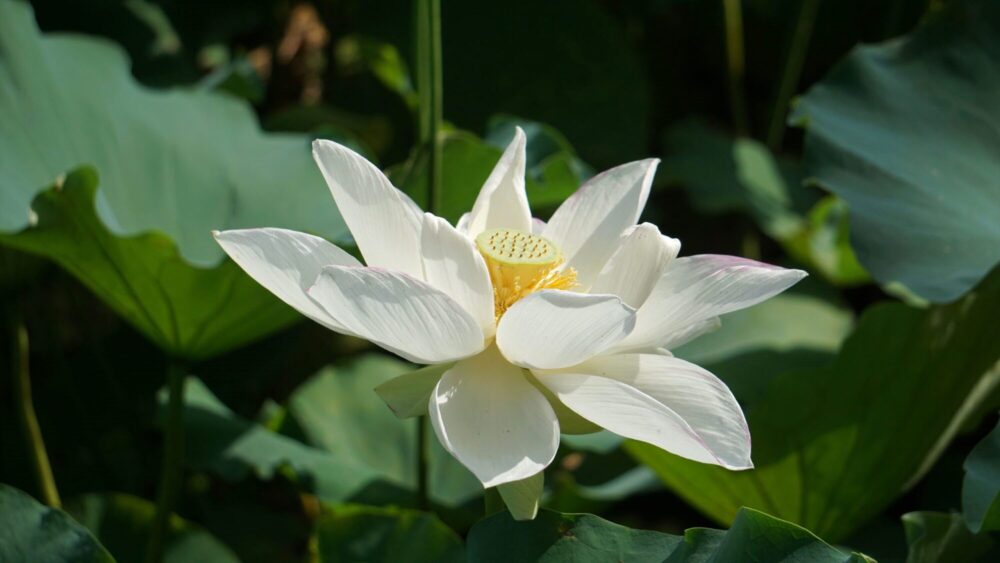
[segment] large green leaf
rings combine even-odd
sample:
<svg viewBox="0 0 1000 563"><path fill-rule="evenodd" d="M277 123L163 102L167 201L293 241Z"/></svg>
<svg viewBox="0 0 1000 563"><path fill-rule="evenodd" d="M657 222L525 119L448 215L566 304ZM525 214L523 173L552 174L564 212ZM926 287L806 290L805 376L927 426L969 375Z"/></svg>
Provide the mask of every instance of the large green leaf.
<svg viewBox="0 0 1000 563"><path fill-rule="evenodd" d="M147 500L124 494L89 494L72 500L67 506L67 511L94 534L119 561L142 561L144 556L148 537L155 512L155 506ZM214 563L238 563L238 559L225 545L197 526L177 516L170 519L169 533L164 551L164 563L186 563L196 561L210 561Z"/></svg>
<svg viewBox="0 0 1000 563"><path fill-rule="evenodd" d="M661 167L668 182L684 186L696 209L707 214L739 212L749 215L764 233L782 244L789 254L833 282L842 285L854 285L868 280L868 275L859 264L848 242L847 225L836 199L820 199L817 190L802 185L801 163L776 157L764 144L749 138L735 138L694 121L684 121L667 131L664 141L669 151Z"/></svg>
<svg viewBox="0 0 1000 563"><path fill-rule="evenodd" d="M431 514L396 508L382 508L359 505L340 505L325 508L316 525L316 534L319 562L326 563L356 561L375 561L386 562L403 561L415 563L461 563L465 561L464 550L461 541L455 533Z"/></svg>
<svg viewBox="0 0 1000 563"><path fill-rule="evenodd" d="M212 229L265 226L287 227L337 238L347 232L309 155L308 137L262 134L248 106L227 96L203 91L152 91L135 84L122 51L104 41L76 36L39 33L26 2L0 1L0 113L0 206L0 230L4 242L56 259L164 349L174 354L198 359L241 344L294 321L295 314L230 265L222 264L223 254L210 235ZM99 193L93 173L67 181L65 198L53 189L29 212L34 197L62 175L86 163L97 168L102 179ZM20 243L22 235L34 240Z"/></svg>
<svg viewBox="0 0 1000 563"><path fill-rule="evenodd" d="M195 378L188 379L184 422L187 434L186 459L194 468L212 471L229 480L238 481L251 475L267 480L289 468L304 488L328 502L356 501L412 503L416 487L416 420L398 420L374 392L374 386L413 368L409 365L382 355L372 354L344 368L324 368L292 394L283 421L303 438L304 442L239 417L217 399L205 385ZM430 452L430 493L433 500L448 508L456 508L482 494L482 487L478 480L441 447L431 433L428 437Z"/></svg>
<svg viewBox="0 0 1000 563"><path fill-rule="evenodd" d="M184 419L185 434L185 461L196 469L211 471L229 480L240 480L252 475L265 480L273 478L275 474L289 469L305 488L324 500L331 502L339 502L355 498L368 486L390 479L351 457L339 458L329 453L306 445L292 438L278 434L258 424L242 419L225 406L197 379L189 378L186 383Z"/></svg>
<svg viewBox="0 0 1000 563"><path fill-rule="evenodd" d="M885 507L917 480L945 447L973 406L996 385L1000 373L994 368L1000 356L991 328L1000 312L1000 268L979 287L957 303L921 310L901 304L880 304L866 312L834 361L818 369L760 376L763 384L747 402L748 420L754 442L754 471L735 472L684 460L642 443L627 443L625 448L653 468L675 492L720 522L730 522L740 506L753 507L800 524L831 540L839 541ZM747 391L734 386L738 397L747 396Z"/></svg>
<svg viewBox="0 0 1000 563"><path fill-rule="evenodd" d="M793 291L778 296L754 307L723 316L721 327L682 346L673 351L677 356L702 365L712 365L747 353L764 351L775 352L786 352L796 350L810 350L820 352L836 352L852 326L852 316L850 312L818 297L798 293Z"/></svg>
<svg viewBox="0 0 1000 563"><path fill-rule="evenodd" d="M953 2L910 36L880 45L859 47L799 101L791 121L807 126L806 149L808 172L820 184L843 198L850 209L852 242L862 264L882 283L898 282L930 301L945 302L957 298L983 278L1000 258L1000 155L996 150L1000 125L1000 4L991 0L964 0Z"/></svg>
<svg viewBox="0 0 1000 563"><path fill-rule="evenodd" d="M777 239L790 237L803 227L802 215L818 198L816 193L801 186L802 174L799 166L793 161L776 159L764 144L749 138L735 138L705 126L698 121L688 120L671 127L663 137L668 152L662 164L663 173L669 181L678 183L684 186L697 210L704 213L717 213L738 211L750 214L767 234Z"/></svg>
<svg viewBox="0 0 1000 563"><path fill-rule="evenodd" d="M31 206L38 220L29 228L15 235L0 235L0 241L14 248L48 257L77 277L109 305L160 347L172 353L191 358L210 356L259 337L296 319L296 313L272 296L228 260L213 269L195 268L179 255L177 246L165 235L155 232L129 237L119 237L110 232L95 214L94 206L98 180L95 171L88 167L71 172L62 182L38 195Z"/></svg>
<svg viewBox="0 0 1000 563"><path fill-rule="evenodd" d="M0 484L0 561L7 563L63 563L70 561L77 563L113 563L114 559L86 528L75 521L65 513L42 505L26 494L8 485Z"/></svg>
<svg viewBox="0 0 1000 563"><path fill-rule="evenodd" d="M529 522L516 522L505 512L491 516L474 526L468 537L469 563L484 563L516 561L559 562L609 561L630 562L667 561L678 563L708 561L726 563L752 560L774 562L808 561L812 563L863 561L863 557L857 554L846 554L827 544L805 529L754 510L745 509L740 512L727 532L695 527L678 536L652 531L630 529L589 514L563 514L546 510L540 511L536 519Z"/></svg>
<svg viewBox="0 0 1000 563"><path fill-rule="evenodd" d="M1000 423L970 453L964 464L965 474L962 489L962 509L968 527L975 533L1000 530Z"/></svg>
<svg viewBox="0 0 1000 563"><path fill-rule="evenodd" d="M971 534L960 515L931 512L912 512L903 515L902 519L909 549L905 563L944 563L948 562L981 563L996 561L1000 558L1000 545L986 534Z"/></svg>
<svg viewBox="0 0 1000 563"><path fill-rule="evenodd" d="M399 420L374 391L375 387L388 380L413 370L414 366L381 354L370 354L343 368L325 368L296 390L289 400L288 412L302 431L309 444L328 452L338 459L352 460L411 489L416 490L416 436L418 419ZM482 495L483 488L478 480L441 447L429 428L423 428L429 434L427 441L430 448L429 466L429 491L433 499L446 505L454 507Z"/></svg>
<svg viewBox="0 0 1000 563"><path fill-rule="evenodd" d="M724 316L720 328L674 350L677 356L703 366L723 379L739 399L745 409L751 409L769 394L769 381L785 374L821 368L832 360L852 328L852 314L846 309L819 297L803 294L793 290L753 307Z"/></svg>

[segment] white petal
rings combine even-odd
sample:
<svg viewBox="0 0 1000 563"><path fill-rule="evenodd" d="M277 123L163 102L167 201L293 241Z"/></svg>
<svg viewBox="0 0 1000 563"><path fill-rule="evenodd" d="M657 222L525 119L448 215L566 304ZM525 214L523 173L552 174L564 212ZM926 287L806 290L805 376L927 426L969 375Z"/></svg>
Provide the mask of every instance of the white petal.
<svg viewBox="0 0 1000 563"><path fill-rule="evenodd" d="M801 270L787 269L737 257L716 255L699 255L673 260L638 313L635 330L614 349L618 351L659 346L676 339L673 333L691 330L692 326L717 316L757 304L785 290L807 275Z"/></svg>
<svg viewBox="0 0 1000 563"><path fill-rule="evenodd" d="M329 186L339 210L368 266L388 268L422 279L422 269L419 250L422 214L410 198L395 188L380 170L351 149L327 140L318 140L313 142L313 156Z"/></svg>
<svg viewBox="0 0 1000 563"><path fill-rule="evenodd" d="M455 226L456 230L457 230L464 235L468 236L468 226L470 215L469 211L461 215Z"/></svg>
<svg viewBox="0 0 1000 563"><path fill-rule="evenodd" d="M650 396L635 388L614 379L581 373L536 373L536 377L551 390L569 407L585 418L614 433L624 437L649 443L683 457L705 463L723 465L707 445L681 416Z"/></svg>
<svg viewBox="0 0 1000 563"><path fill-rule="evenodd" d="M376 387L375 391L397 417L403 419L427 414L428 401L443 373L452 367L451 363L442 364L429 366L398 376L383 383Z"/></svg>
<svg viewBox="0 0 1000 563"><path fill-rule="evenodd" d="M439 289L459 303L479 324L486 337L492 337L495 327L494 294L488 271L484 260L472 241L461 234L445 220L428 213L424 217L421 242L421 249L424 271L424 280L429 284Z"/></svg>
<svg viewBox="0 0 1000 563"><path fill-rule="evenodd" d="M498 326L496 342L504 356L512 363L526 368L553 369L575 365L602 352L623 339L633 328L635 311L616 296L585 294L554 290L544 290L530 294L518 301L503 315Z"/></svg>
<svg viewBox="0 0 1000 563"><path fill-rule="evenodd" d="M274 228L214 231L214 237L226 253L248 274L269 291L307 317L333 330L351 333L309 297L307 291L315 281L323 267L332 265L359 266L359 262L351 255L322 238L294 231Z"/></svg>
<svg viewBox="0 0 1000 563"><path fill-rule="evenodd" d="M547 400L523 376L521 369L506 362L495 347L491 346L481 354L458 363L441 378L429 403L429 414L436 433L442 445L475 475L487 488L531 477L544 469L553 459L558 448L559 432L557 419Z"/></svg>
<svg viewBox="0 0 1000 563"><path fill-rule="evenodd" d="M680 242L676 239L663 236L655 225L644 223L629 230L621 238L618 248L607 262L590 289L591 293L607 293L617 295L630 306L638 308L643 304L668 265L677 255L680 249Z"/></svg>
<svg viewBox="0 0 1000 563"><path fill-rule="evenodd" d="M645 205L658 161L657 159L648 159L622 165L599 174L586 182L558 208L549 221L543 235L558 245L566 259L566 266L577 269L578 281L585 287L589 287L617 247L620 235L629 227L635 225Z"/></svg>
<svg viewBox="0 0 1000 563"><path fill-rule="evenodd" d="M441 291L409 275L373 268L349 267L325 267L309 293L334 318L354 333L415 363L434 364L458 360L476 354L484 348L484 336L478 324L459 304Z"/></svg>
<svg viewBox="0 0 1000 563"><path fill-rule="evenodd" d="M525 376L545 397L549 402L555 413L558 420L561 434L588 434L600 431L600 427L583 418L567 407L546 387L538 381L530 370L525 370Z"/></svg>
<svg viewBox="0 0 1000 563"><path fill-rule="evenodd" d="M699 366L672 356L650 354L623 354L597 358L569 370L610 378L640 390L677 414L689 425L723 466L734 469L744 469L752 467L750 459L750 433L741 408L727 386L715 376Z"/></svg>
<svg viewBox="0 0 1000 563"><path fill-rule="evenodd" d="M518 127L512 140L481 189L470 215L466 229L468 236L473 239L480 233L486 230L501 228L515 229L527 232L531 231L531 214L525 190L526 139L523 131Z"/></svg>
<svg viewBox="0 0 1000 563"><path fill-rule="evenodd" d="M721 321L719 317L712 317L687 326L682 329L671 332L667 339L658 343L658 346L668 351L681 346L703 335L714 331L721 327Z"/></svg>
<svg viewBox="0 0 1000 563"><path fill-rule="evenodd" d="M546 222L540 219L536 218L532 218L531 229L531 233L537 235L541 236L547 226Z"/></svg>
<svg viewBox="0 0 1000 563"><path fill-rule="evenodd" d="M541 497L544 489L544 472L540 472L535 475L526 479L499 485L498 490L504 502L514 519L520 521L533 520L537 514Z"/></svg>

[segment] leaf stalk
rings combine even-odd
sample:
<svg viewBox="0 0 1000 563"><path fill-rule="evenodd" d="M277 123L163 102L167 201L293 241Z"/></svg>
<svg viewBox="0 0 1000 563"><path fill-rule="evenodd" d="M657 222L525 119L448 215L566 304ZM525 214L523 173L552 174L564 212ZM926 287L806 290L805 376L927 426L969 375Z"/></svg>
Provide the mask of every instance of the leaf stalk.
<svg viewBox="0 0 1000 563"><path fill-rule="evenodd" d="M13 354L14 362L13 369L14 389L17 398L16 403L17 415L23 429L25 442L28 448L34 474L42 502L53 508L61 508L61 501L52 471L50 462L33 403L30 376L29 356L30 354L28 333L25 324L18 314L14 314L12 323L13 331Z"/></svg>
<svg viewBox="0 0 1000 563"><path fill-rule="evenodd" d="M183 413L185 377L186 369L178 362L172 359L167 370L168 405L165 425L160 484L153 523L148 540L145 559L146 563L159 563L163 560L164 549L169 531L170 518L181 487L183 474L184 440Z"/></svg>

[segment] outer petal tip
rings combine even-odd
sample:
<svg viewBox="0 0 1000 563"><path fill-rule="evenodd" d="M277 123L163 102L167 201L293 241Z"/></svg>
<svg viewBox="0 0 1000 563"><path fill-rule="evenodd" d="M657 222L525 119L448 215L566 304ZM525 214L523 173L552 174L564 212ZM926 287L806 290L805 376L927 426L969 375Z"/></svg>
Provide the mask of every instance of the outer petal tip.
<svg viewBox="0 0 1000 563"><path fill-rule="evenodd" d="M661 163L661 159L657 158L648 158L636 162L640 166L646 168L646 175L644 178L644 182L651 183L653 177L654 177L659 164Z"/></svg>
<svg viewBox="0 0 1000 563"><path fill-rule="evenodd" d="M526 144L526 135L523 129L518 125L515 128L515 132L514 141L520 144Z"/></svg>
<svg viewBox="0 0 1000 563"><path fill-rule="evenodd" d="M335 331L353 334L315 302L308 297L307 290L315 281L324 266L337 265L358 265L357 260L341 249L319 237L285 229L262 228L258 229L237 229L212 232L215 240L231 259L250 276L280 299L310 318Z"/></svg>
<svg viewBox="0 0 1000 563"><path fill-rule="evenodd" d="M323 139L316 139L312 141L311 146L314 153L318 150L324 147L330 147L332 148L338 146L335 142L329 140Z"/></svg>

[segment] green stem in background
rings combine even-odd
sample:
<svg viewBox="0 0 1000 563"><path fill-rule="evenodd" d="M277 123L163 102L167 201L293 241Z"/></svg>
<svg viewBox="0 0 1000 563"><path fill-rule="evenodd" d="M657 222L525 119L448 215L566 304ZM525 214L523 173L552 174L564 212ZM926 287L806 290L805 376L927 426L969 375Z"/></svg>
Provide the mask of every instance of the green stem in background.
<svg viewBox="0 0 1000 563"><path fill-rule="evenodd" d="M749 135L749 121L744 84L745 67L743 19L740 0L723 0L723 7L725 23L725 32L729 88L730 108L735 129L739 135L744 136Z"/></svg>
<svg viewBox="0 0 1000 563"><path fill-rule="evenodd" d="M443 110L440 0L415 0L416 42L416 69L419 104L419 145L427 151L428 159L428 181L427 208L432 213L436 213L440 210L441 192L442 155L440 134Z"/></svg>
<svg viewBox="0 0 1000 563"><path fill-rule="evenodd" d="M417 502L420 509L425 511L430 510L429 488L428 461L428 448L427 439L428 431L427 416L421 416L417 418L415 426L417 435L416 448L415 454L417 458Z"/></svg>
<svg viewBox="0 0 1000 563"><path fill-rule="evenodd" d="M741 243L741 255L746 258L761 261L760 238L754 226L749 224L745 228Z"/></svg>
<svg viewBox="0 0 1000 563"><path fill-rule="evenodd" d="M419 106L419 142L428 154L427 201L427 210L432 213L438 213L441 207L442 148L440 135L443 107L442 58L441 49L441 17L440 0L415 0L416 50L416 69ZM428 451L427 442L428 427L427 417L418 417L416 428L417 436L416 449L417 499L419 508L426 510L430 509L429 490Z"/></svg>
<svg viewBox="0 0 1000 563"><path fill-rule="evenodd" d="M505 511L506 507L497 487L493 487L484 490L484 516L487 517L495 513Z"/></svg>
<svg viewBox="0 0 1000 563"><path fill-rule="evenodd" d="M781 76L773 103L766 140L769 148L776 152L780 150L786 126L786 118L792 96L794 95L800 80L819 7L820 0L803 0L798 15L786 55Z"/></svg>
<svg viewBox="0 0 1000 563"><path fill-rule="evenodd" d="M182 469L184 448L183 410L184 402L185 368L175 361L170 362L167 373L168 403L165 425L163 453L159 489L155 514L147 545L146 563L159 563L162 559L174 503L180 491L183 473Z"/></svg>
<svg viewBox="0 0 1000 563"><path fill-rule="evenodd" d="M61 501L54 479L49 459L33 405L29 369L29 343L27 330L22 320L16 314L12 323L14 340L13 359L14 391L16 395L17 414L22 426L25 438L42 501L49 506L57 508L61 507Z"/></svg>

